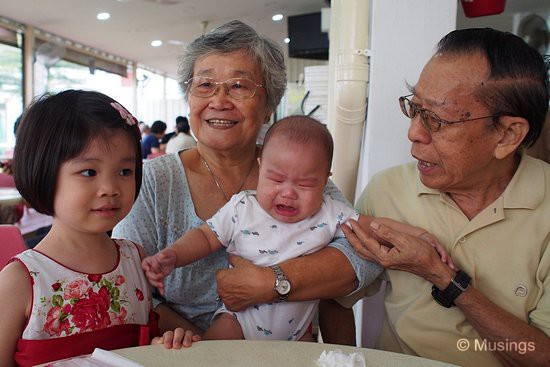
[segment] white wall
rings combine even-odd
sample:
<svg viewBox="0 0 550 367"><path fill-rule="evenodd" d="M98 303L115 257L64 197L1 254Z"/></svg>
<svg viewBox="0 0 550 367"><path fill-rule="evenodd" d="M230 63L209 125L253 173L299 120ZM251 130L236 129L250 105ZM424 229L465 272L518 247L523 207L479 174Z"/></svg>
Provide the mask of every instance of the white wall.
<svg viewBox="0 0 550 367"><path fill-rule="evenodd" d="M371 51L369 96L366 129L365 128L357 186L357 199L372 175L383 169L410 161L410 143L407 139L407 130L410 122L400 111L398 97L407 94L406 81L413 85L416 83L423 66L431 56L438 41L456 26L457 0L372 0L372 10L370 47ZM372 347L372 341L376 338L383 315L381 307L373 307L373 299L366 299L355 307L357 338L360 345ZM383 299L378 296L378 303Z"/></svg>
<svg viewBox="0 0 550 367"><path fill-rule="evenodd" d="M358 195L373 174L385 168L400 164L410 160L410 144L406 137L409 122L400 110L398 103L399 96L408 94L405 82L415 84L423 66L431 56L435 46L442 36L454 29L456 24L457 0L372 0L372 14L370 78L367 122L363 144L357 188Z"/></svg>

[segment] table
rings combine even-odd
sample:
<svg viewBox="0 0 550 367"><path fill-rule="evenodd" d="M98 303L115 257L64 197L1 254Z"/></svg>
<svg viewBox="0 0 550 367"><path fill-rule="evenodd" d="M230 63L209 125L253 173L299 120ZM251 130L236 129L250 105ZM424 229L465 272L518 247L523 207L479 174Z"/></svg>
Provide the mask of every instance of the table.
<svg viewBox="0 0 550 367"><path fill-rule="evenodd" d="M11 206L11 205L15 205L21 203L23 199L21 195L17 190L18 189L14 188L0 187L0 205Z"/></svg>
<svg viewBox="0 0 550 367"><path fill-rule="evenodd" d="M407 355L369 349L330 344L302 342L243 340L225 341L202 341L194 343L192 347L179 350L168 350L158 345L122 349L113 351L118 354L148 367L164 367L187 366L210 367L294 367L316 367L315 362L324 350L330 351L338 349L347 354L355 352L363 353L367 367L388 367L392 366L419 367L448 367L453 365L445 363Z"/></svg>

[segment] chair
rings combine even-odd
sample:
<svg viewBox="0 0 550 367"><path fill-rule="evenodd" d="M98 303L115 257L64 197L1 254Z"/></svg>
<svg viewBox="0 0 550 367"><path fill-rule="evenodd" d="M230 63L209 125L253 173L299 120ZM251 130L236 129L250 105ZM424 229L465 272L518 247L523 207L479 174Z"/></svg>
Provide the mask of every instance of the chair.
<svg viewBox="0 0 550 367"><path fill-rule="evenodd" d="M148 160L156 158L162 156L166 154L165 152L158 152L156 153L152 153L148 154L146 159Z"/></svg>
<svg viewBox="0 0 550 367"><path fill-rule="evenodd" d="M3 268L12 257L26 250L27 248L21 233L17 227L13 225L0 225L0 269Z"/></svg>
<svg viewBox="0 0 550 367"><path fill-rule="evenodd" d="M0 187L7 187L14 188L16 187L14 179L12 175L9 175L3 172L0 172Z"/></svg>

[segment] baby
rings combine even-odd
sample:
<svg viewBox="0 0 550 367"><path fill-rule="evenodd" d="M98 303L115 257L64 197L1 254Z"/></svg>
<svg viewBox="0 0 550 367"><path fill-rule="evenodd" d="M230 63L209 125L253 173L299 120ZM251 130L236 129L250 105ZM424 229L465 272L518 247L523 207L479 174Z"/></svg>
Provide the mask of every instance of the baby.
<svg viewBox="0 0 550 367"><path fill-rule="evenodd" d="M202 339L243 339L312 340L306 332L313 318L318 305L318 300L301 302L285 302L291 287L289 280L284 277L277 264L292 258L309 254L322 248L334 238L345 237L339 226L351 218L359 221L363 228L368 228L373 218L360 215L347 203L335 200L323 192L329 178L333 151L333 141L328 129L316 120L303 116L291 116L278 121L268 130L259 162L260 168L257 190L238 193L205 224L188 232L169 247L153 256L144 259L142 265L151 284L163 292L163 279L176 267L180 267L202 258L224 246L229 253L241 256L260 266L271 266L276 276L276 289L280 296L277 302L269 304L259 304L240 312L231 312L223 307L216 312L211 326ZM414 228L412 235L419 236L423 234L423 230ZM393 227L401 229L400 224L391 221ZM385 224L391 220L381 219Z"/></svg>

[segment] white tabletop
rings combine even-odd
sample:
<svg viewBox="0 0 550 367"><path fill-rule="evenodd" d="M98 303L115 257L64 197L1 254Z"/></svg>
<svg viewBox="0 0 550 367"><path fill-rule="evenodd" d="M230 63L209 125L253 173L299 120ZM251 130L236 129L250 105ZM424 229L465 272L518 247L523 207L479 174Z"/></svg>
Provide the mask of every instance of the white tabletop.
<svg viewBox="0 0 550 367"><path fill-rule="evenodd" d="M16 190L18 189L12 188L0 187L0 205L15 205L23 201L21 194Z"/></svg>
<svg viewBox="0 0 550 367"><path fill-rule="evenodd" d="M352 347L330 344L302 342L240 340L238 341L203 341L195 343L189 348L184 348L180 350L169 350L157 345L122 349L114 351L118 354L148 367L164 367L187 366L214 367L220 366L227 367L279 367L284 366L315 367L317 361L324 350L331 351L338 349L347 354L359 352L364 355L367 367L387 367L391 366L424 367L435 367L454 366L446 363L400 354L370 349Z"/></svg>

